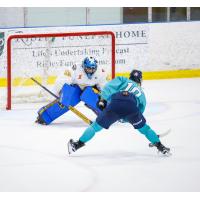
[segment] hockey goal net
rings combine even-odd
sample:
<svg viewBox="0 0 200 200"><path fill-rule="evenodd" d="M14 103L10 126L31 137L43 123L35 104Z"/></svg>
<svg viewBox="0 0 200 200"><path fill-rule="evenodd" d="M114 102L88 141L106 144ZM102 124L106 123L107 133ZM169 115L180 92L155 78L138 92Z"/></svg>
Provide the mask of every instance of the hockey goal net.
<svg viewBox="0 0 200 200"><path fill-rule="evenodd" d="M88 56L95 57L98 61L98 67L102 67L106 70L106 74L112 78L115 76L115 37L113 32L105 31L100 32L84 32L62 33L34 34L17 34L9 36L7 40L7 83L4 92L1 92L0 100L3 105L9 110L18 103L29 103L50 101L52 97L45 91L31 80L32 77L50 90L53 86L56 79L59 75L64 73L65 70L71 68L74 64L81 65L84 58Z"/></svg>

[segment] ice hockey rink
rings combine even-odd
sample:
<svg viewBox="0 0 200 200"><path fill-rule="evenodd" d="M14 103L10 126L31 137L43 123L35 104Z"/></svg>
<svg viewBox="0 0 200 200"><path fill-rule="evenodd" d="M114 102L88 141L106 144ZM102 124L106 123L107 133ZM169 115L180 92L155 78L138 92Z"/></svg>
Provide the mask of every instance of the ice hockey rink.
<svg viewBox="0 0 200 200"><path fill-rule="evenodd" d="M67 152L67 143L70 138L78 139L88 125L72 113L69 112L48 126L37 125L34 122L37 112L41 105L19 105L11 111L0 110L0 192L115 192L200 192L200 130L199 126L200 120L200 94L199 90L200 82L200 78L189 78L187 79L151 80L143 82L143 86L147 99L147 108L144 114L149 125L159 134L171 129L170 133L161 139L164 145L171 148L172 157L164 157L158 154L156 148L149 148L147 139L135 130L128 124L115 123L109 130L104 130L96 135L86 146L73 154L69 156ZM95 119L94 114L82 105L76 107L91 119Z"/></svg>

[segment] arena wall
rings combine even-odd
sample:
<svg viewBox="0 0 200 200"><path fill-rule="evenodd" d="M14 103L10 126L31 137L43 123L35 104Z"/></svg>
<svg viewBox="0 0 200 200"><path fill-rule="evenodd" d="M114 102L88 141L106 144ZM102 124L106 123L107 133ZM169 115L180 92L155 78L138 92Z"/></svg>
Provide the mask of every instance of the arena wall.
<svg viewBox="0 0 200 200"><path fill-rule="evenodd" d="M7 51L6 46L7 39L10 35L15 34L52 33L65 32L101 31L112 31L115 33L116 41L116 75L123 75L127 76L128 72L134 68L144 71L144 79L180 78L195 77L200 77L200 21L194 22L181 22L159 23L124 24L114 25L83 26L58 27L22 28L0 29L0 86L6 86L6 54ZM30 44L30 42L34 43L34 41L28 41L24 42L25 46ZM36 63L38 58L34 58ZM37 49L34 50L37 54ZM67 60L67 57L63 58Z"/></svg>

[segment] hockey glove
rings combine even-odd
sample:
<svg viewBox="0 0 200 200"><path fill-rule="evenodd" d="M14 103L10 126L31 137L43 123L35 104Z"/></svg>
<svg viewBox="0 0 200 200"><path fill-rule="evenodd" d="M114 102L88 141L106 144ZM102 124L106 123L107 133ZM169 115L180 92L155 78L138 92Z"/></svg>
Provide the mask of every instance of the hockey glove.
<svg viewBox="0 0 200 200"><path fill-rule="evenodd" d="M93 89L94 93L99 94L100 93L100 89L98 85L94 85L93 87L92 85L92 91Z"/></svg>
<svg viewBox="0 0 200 200"><path fill-rule="evenodd" d="M101 110L102 110L106 107L107 103L107 101L103 99L99 99L99 101L97 103L97 107Z"/></svg>

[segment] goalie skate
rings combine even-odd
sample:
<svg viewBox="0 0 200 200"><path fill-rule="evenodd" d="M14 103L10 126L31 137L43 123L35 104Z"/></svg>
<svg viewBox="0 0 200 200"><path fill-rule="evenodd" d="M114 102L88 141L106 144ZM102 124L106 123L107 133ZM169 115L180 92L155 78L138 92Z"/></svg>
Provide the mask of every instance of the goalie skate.
<svg viewBox="0 0 200 200"><path fill-rule="evenodd" d="M39 117L41 116L38 116L35 122L36 123L43 125L48 125Z"/></svg>

